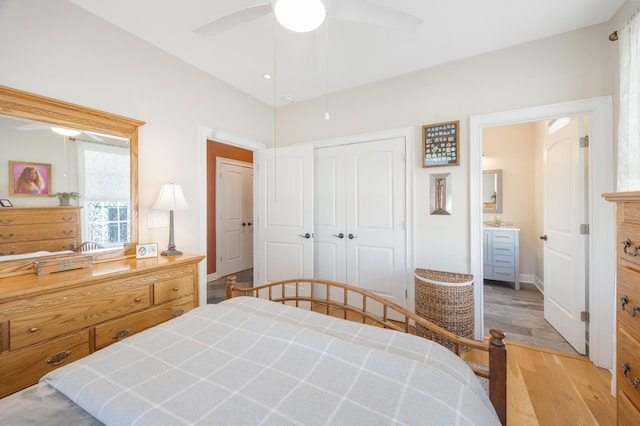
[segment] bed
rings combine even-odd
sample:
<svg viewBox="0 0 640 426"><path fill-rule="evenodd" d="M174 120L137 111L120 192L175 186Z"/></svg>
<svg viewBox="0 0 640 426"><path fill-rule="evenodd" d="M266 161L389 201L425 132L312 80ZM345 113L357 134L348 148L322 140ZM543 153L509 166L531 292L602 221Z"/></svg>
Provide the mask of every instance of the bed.
<svg viewBox="0 0 640 426"><path fill-rule="evenodd" d="M218 304L198 307L177 318L130 337L47 374L38 384L0 400L0 424L137 424L141 425L206 424L483 424L489 425L506 424L506 349L498 331L487 343L459 338L375 295L343 284L317 280L289 280L249 289L238 288L231 278L227 291L227 300ZM440 335L456 342L456 351L465 346L488 354L488 367L470 365L441 345L411 334L412 326L419 323ZM489 397L476 375L489 379Z"/></svg>

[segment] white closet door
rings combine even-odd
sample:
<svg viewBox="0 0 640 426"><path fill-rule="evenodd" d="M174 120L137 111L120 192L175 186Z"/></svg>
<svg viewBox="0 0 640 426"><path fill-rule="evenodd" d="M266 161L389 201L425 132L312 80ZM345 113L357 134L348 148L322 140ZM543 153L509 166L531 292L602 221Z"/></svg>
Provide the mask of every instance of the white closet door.
<svg viewBox="0 0 640 426"><path fill-rule="evenodd" d="M221 158L217 158L217 172L216 197L218 215L217 226L217 271L219 276L223 276L238 272L252 267L253 245L252 228L253 217L252 206L253 168L252 164Z"/></svg>
<svg viewBox="0 0 640 426"><path fill-rule="evenodd" d="M315 251L316 277L343 282L372 291L390 299L402 306L406 306L405 199L405 139L397 138L342 146L316 149L315 154Z"/></svg>
<svg viewBox="0 0 640 426"><path fill-rule="evenodd" d="M314 270L316 278L346 283L346 240L345 183L345 146L340 146L314 150L314 204L315 208L314 223Z"/></svg>
<svg viewBox="0 0 640 426"><path fill-rule="evenodd" d="M373 291L402 306L406 306L405 227L405 182L404 139L392 139L346 146L346 180L347 242L347 283Z"/></svg>
<svg viewBox="0 0 640 426"><path fill-rule="evenodd" d="M255 278L254 283L258 285L286 279L312 277L313 273L313 148L309 146L294 146L275 149L265 149L257 152L257 168L258 178L256 211L258 215L256 223L255 268Z"/></svg>

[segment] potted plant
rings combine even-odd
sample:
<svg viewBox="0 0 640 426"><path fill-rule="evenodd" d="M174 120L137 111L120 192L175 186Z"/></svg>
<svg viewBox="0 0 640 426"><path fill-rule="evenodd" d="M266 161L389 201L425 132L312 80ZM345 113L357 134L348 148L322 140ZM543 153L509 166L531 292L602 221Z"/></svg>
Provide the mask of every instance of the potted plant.
<svg viewBox="0 0 640 426"><path fill-rule="evenodd" d="M50 195L50 197L58 197L60 204L58 205L63 206L69 206L70 204L70 199L77 200L81 197L79 193L77 192L57 192L55 193Z"/></svg>

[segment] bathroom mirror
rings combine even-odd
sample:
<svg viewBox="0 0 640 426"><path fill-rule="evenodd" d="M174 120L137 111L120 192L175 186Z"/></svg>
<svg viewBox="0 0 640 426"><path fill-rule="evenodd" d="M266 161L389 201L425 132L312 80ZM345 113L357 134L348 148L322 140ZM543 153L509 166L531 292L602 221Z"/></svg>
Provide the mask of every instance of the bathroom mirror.
<svg viewBox="0 0 640 426"><path fill-rule="evenodd" d="M6 87L0 85L0 122L11 129L6 132L15 136L0 141L0 150L7 151L1 157L5 160L33 161L31 158L8 158L13 155L21 155L15 144L25 144L27 139L33 139L33 150L25 150L22 156L29 157L28 152L38 152L42 143L56 144L56 151L63 154L55 162L52 155L47 160L53 169L52 192L83 192L82 186L78 186L72 175L77 162L72 155L84 141L90 142L104 152L122 152L123 164L118 169L122 175L121 186L125 184L128 188L127 239L98 255L94 260L116 258L131 254L138 239L138 162L137 152L138 130L143 122ZM56 201L47 197L34 197L24 196L15 198L13 204L17 206L56 205ZM80 131L78 135L66 138L60 135L55 135L50 131L52 126L56 126ZM46 134L48 139L37 142L38 134ZM3 190L8 189L9 181L3 183ZM9 164L2 164L2 168L6 168ZM10 174L5 173L5 180ZM113 180L114 176L107 180Z"/></svg>
<svg viewBox="0 0 640 426"><path fill-rule="evenodd" d="M502 213L503 207L502 178L502 170L498 169L494 170L484 170L483 173L482 191L483 211L485 213Z"/></svg>

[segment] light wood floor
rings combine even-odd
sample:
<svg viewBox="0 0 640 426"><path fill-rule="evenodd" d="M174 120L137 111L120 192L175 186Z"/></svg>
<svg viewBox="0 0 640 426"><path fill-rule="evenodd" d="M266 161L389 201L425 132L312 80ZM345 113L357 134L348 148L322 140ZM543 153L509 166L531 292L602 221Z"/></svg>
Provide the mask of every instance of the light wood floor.
<svg viewBox="0 0 640 426"><path fill-rule="evenodd" d="M616 419L615 400L611 395L611 373L607 370L598 368L585 357L513 342L508 344L507 402L508 406L507 413L508 425L614 425Z"/></svg>
<svg viewBox="0 0 640 426"><path fill-rule="evenodd" d="M518 426L529 425L554 426L577 425L597 425L606 426L615 424L615 400L611 395L611 375L608 370L598 368L585 357L581 356L508 340L507 405L508 425ZM209 283L209 303L215 303L223 298L224 279L216 283ZM487 360L475 360L486 364ZM474 359L471 354L464 357Z"/></svg>

